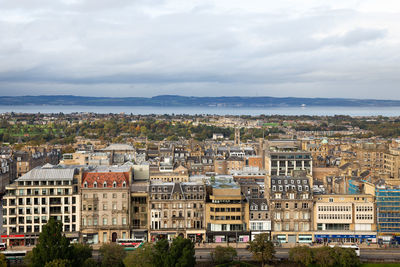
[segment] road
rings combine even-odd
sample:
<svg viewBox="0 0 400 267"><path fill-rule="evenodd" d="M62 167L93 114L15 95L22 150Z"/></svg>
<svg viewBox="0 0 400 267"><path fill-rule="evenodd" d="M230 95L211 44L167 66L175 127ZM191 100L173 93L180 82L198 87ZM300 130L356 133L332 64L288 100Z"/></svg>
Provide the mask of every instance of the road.
<svg viewBox="0 0 400 267"><path fill-rule="evenodd" d="M400 249L360 249L360 257L362 261L384 260L385 261L400 261ZM196 260L202 260L207 261L211 260L210 253L212 249L196 248ZM288 257L289 248L276 248L276 252L275 256L280 259L284 259ZM238 253L238 257L242 260L251 260L251 254L247 249L237 249Z"/></svg>

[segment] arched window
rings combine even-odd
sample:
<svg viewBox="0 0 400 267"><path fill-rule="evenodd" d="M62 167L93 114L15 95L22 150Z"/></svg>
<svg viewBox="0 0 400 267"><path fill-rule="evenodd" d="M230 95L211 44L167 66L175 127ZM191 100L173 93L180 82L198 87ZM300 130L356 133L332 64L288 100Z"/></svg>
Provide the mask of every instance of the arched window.
<svg viewBox="0 0 400 267"><path fill-rule="evenodd" d="M122 184L122 188L123 186L125 189L126 185L126 183L125 180Z"/></svg>
<svg viewBox="0 0 400 267"><path fill-rule="evenodd" d="M107 186L107 182L104 182L103 185L104 188L108 187Z"/></svg>
<svg viewBox="0 0 400 267"><path fill-rule="evenodd" d="M96 180L93 184L93 187L96 188L97 188L97 184Z"/></svg>
<svg viewBox="0 0 400 267"><path fill-rule="evenodd" d="M113 184L113 188L116 188L117 184L114 180Z"/></svg>
<svg viewBox="0 0 400 267"><path fill-rule="evenodd" d="M87 188L87 182L85 180L84 184L84 188Z"/></svg>

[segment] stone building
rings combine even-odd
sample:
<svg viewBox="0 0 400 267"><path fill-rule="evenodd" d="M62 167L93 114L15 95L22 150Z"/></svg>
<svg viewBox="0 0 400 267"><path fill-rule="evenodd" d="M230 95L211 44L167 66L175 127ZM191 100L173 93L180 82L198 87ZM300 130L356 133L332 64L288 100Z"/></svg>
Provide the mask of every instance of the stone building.
<svg viewBox="0 0 400 267"><path fill-rule="evenodd" d="M195 241L199 241L205 239L204 220L204 214L206 191L204 183L200 182L170 182L152 181L149 190L149 216L150 240L154 241L161 238L167 238L170 240L179 235L190 238Z"/></svg>
<svg viewBox="0 0 400 267"><path fill-rule="evenodd" d="M135 239L148 240L148 232L149 222L148 218L149 214L148 212L149 198L149 181L133 181L131 185L131 211L130 209L131 215L131 237Z"/></svg>
<svg viewBox="0 0 400 267"><path fill-rule="evenodd" d="M119 238L130 238L130 220L129 215L130 199L130 185L132 178L132 170L107 170L99 170L87 171L82 174L81 189L82 204L81 207L82 212L81 229L83 241L87 243L103 243L114 242Z"/></svg>
<svg viewBox="0 0 400 267"><path fill-rule="evenodd" d="M313 182L311 177L298 175L295 176L277 176L267 177L267 183L269 190L266 190L268 199L270 200L270 209L273 231L273 239L283 243L311 243L313 234L312 230L313 205L312 190Z"/></svg>

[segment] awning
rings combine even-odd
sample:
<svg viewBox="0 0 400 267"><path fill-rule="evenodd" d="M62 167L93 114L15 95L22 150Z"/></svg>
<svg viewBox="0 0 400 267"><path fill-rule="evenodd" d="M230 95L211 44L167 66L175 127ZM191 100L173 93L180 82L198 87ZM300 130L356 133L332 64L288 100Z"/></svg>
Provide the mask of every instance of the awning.
<svg viewBox="0 0 400 267"><path fill-rule="evenodd" d="M25 237L25 235L1 235L1 238L6 239L24 239Z"/></svg>
<svg viewBox="0 0 400 267"><path fill-rule="evenodd" d="M361 239L370 238L376 238L376 235L317 235L316 233L315 238L363 238Z"/></svg>

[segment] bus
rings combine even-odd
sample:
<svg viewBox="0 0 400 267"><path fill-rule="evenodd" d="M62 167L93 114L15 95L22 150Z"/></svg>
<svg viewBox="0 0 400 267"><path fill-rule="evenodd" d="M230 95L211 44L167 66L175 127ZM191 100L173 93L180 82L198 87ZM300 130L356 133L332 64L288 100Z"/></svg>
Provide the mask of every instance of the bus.
<svg viewBox="0 0 400 267"><path fill-rule="evenodd" d="M1 253L5 255L6 259L9 261L18 262L22 262L24 258L25 257L27 252L25 251L19 251L9 250L7 251L2 251Z"/></svg>
<svg viewBox="0 0 400 267"><path fill-rule="evenodd" d="M336 245L338 247L345 248L349 248L354 249L355 252L358 257L360 257L360 248L356 245ZM329 246L331 247L335 247L335 245L331 245Z"/></svg>
<svg viewBox="0 0 400 267"><path fill-rule="evenodd" d="M119 246L120 245L124 247L124 250L129 251L134 250L143 246L144 242L144 240L138 239L117 239L116 242Z"/></svg>

